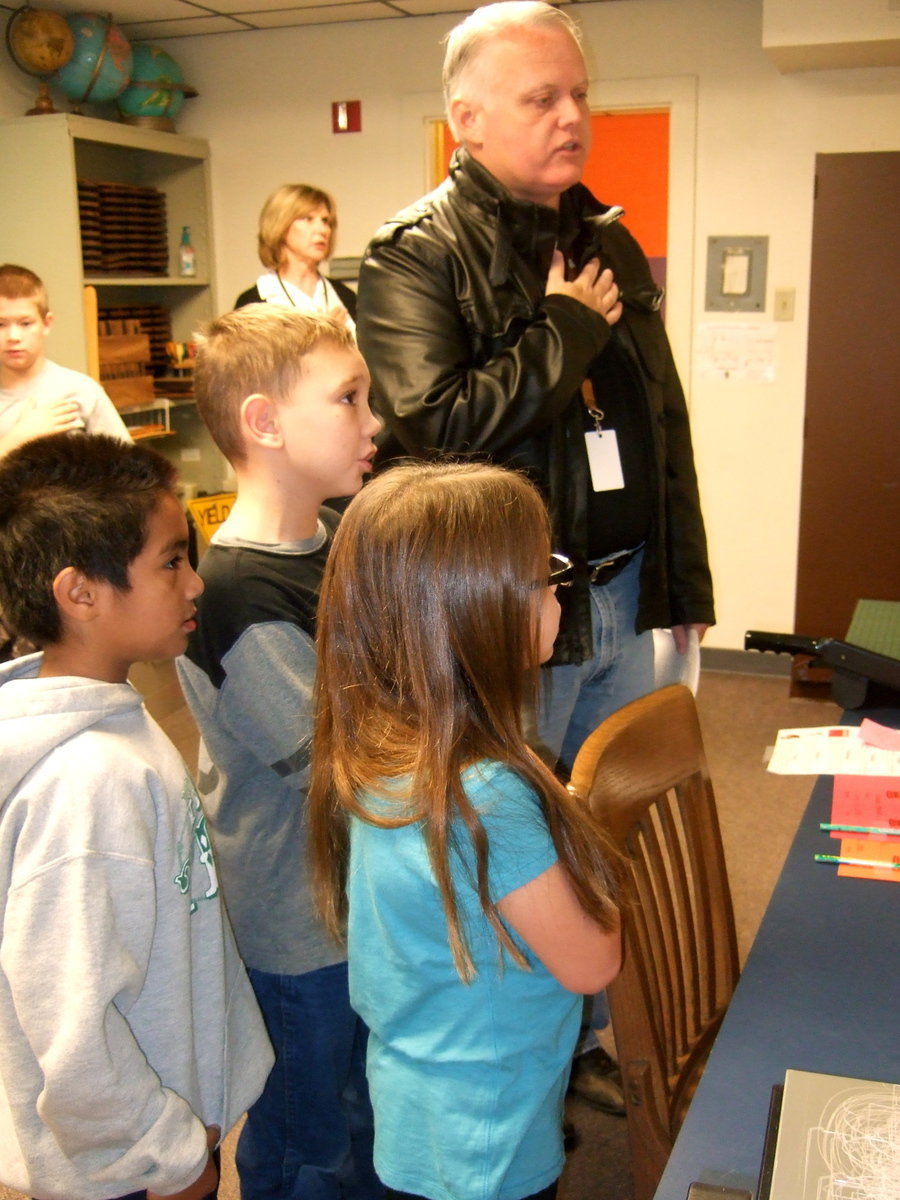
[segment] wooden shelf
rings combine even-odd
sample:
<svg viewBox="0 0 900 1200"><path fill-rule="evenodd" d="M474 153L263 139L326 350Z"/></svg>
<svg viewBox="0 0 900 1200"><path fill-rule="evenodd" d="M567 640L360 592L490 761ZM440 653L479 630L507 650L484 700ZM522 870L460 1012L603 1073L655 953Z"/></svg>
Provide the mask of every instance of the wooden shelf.
<svg viewBox="0 0 900 1200"><path fill-rule="evenodd" d="M84 283L99 287L149 287L196 288L205 289L210 287L210 280L206 277L190 277L113 275L91 274L84 276Z"/></svg>
<svg viewBox="0 0 900 1200"><path fill-rule="evenodd" d="M5 163L27 163L28 170L0 172L0 260L21 263L35 270L46 283L54 316L51 356L64 365L87 372L91 366L86 345L83 288L88 283L96 289L100 308L149 301L165 305L172 313L172 338L188 342L197 328L217 312L211 279L214 258L209 178L209 149L206 140L69 113L0 120L0 156ZM189 225L201 275L194 277L97 273L83 268L77 180L82 179L155 188L165 193L166 233L170 272L177 269L181 227Z"/></svg>

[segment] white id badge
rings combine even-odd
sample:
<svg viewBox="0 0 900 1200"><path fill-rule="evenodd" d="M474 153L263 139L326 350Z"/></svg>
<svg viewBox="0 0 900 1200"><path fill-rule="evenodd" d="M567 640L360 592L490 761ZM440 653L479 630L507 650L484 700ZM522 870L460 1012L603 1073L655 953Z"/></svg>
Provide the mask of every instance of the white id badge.
<svg viewBox="0 0 900 1200"><path fill-rule="evenodd" d="M585 431L585 439L593 488L595 492L623 489L624 483L615 430Z"/></svg>

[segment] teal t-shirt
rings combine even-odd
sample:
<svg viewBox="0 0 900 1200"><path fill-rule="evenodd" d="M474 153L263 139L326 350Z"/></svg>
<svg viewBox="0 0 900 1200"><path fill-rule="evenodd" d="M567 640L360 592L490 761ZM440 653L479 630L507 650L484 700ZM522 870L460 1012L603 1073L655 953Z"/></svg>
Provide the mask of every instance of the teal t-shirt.
<svg viewBox="0 0 900 1200"><path fill-rule="evenodd" d="M354 818L351 825L348 949L351 1003L369 1026L368 1076L375 1117L375 1166L386 1186L437 1200L520 1200L557 1180L563 1167L562 1110L570 1063L579 1028L582 998L565 990L517 938L533 969L525 971L507 958L500 966L496 938L482 913L474 886L474 854L465 834L451 867L478 977L464 985L454 966L440 897L419 825L381 829ZM477 808L489 838L489 891L495 902L547 870L558 858L536 795L515 773L499 763L482 762L466 770L462 780L471 803ZM384 811L384 800L371 800L372 809Z"/></svg>

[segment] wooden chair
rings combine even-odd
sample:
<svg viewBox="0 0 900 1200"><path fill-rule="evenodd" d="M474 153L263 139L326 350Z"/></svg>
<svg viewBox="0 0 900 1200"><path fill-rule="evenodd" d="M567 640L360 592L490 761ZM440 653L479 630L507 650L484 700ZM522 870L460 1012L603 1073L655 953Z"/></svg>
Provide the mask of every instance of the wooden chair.
<svg viewBox="0 0 900 1200"><path fill-rule="evenodd" d="M636 1200L648 1200L654 1193L739 976L734 919L713 790L708 771L693 695L681 683L654 692L614 713L587 740L576 758L569 787L589 803L629 862L629 902L623 915L625 955L622 972L607 990L623 1081Z"/></svg>

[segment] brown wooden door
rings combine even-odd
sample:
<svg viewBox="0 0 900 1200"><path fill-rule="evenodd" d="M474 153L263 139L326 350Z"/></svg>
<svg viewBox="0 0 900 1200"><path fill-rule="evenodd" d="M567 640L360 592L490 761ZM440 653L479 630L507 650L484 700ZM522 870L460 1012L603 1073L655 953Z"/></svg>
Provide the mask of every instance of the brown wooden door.
<svg viewBox="0 0 900 1200"><path fill-rule="evenodd" d="M900 151L817 155L810 302L810 317L795 624L796 633L816 637L845 635L858 598L900 600Z"/></svg>

